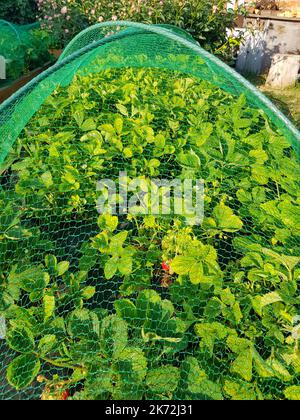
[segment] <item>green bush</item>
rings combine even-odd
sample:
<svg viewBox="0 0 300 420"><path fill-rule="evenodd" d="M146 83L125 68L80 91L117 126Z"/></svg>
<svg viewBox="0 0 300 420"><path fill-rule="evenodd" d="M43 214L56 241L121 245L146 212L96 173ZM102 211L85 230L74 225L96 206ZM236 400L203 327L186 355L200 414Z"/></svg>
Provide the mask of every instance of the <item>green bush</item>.
<svg viewBox="0 0 300 420"><path fill-rule="evenodd" d="M252 399L299 399L299 327L296 322L299 311L300 252L299 247L299 165L292 149L282 136L274 131L262 111L248 107L244 97L237 99L209 84L175 72L128 69L76 77L68 88L59 88L46 102L24 130L2 170L2 187L0 194L0 315L6 319L8 329L6 342L16 355L7 370L8 382L18 390L28 389L36 378L44 387L42 399ZM96 188L98 179L118 177L119 170L126 170L129 180L138 176L145 184L152 178L203 178L205 182L205 217L202 226L187 226L184 216L125 215L120 217L105 214L97 218L96 203L101 194Z"/></svg>
<svg viewBox="0 0 300 420"><path fill-rule="evenodd" d="M171 24L187 30L205 48L210 51L225 55L236 47L236 42L228 40L227 29L232 28L238 11L226 10L227 0L215 0L211 1L203 0L194 1L180 0L153 0L149 1L129 0L113 0L109 2L102 0L96 2L89 0L83 2L76 0L67 1L62 0L56 1L54 8L52 0L45 0L39 4L40 15L51 32L57 37L56 41L60 46L69 40L88 25L111 20L126 20L147 23L157 23Z"/></svg>

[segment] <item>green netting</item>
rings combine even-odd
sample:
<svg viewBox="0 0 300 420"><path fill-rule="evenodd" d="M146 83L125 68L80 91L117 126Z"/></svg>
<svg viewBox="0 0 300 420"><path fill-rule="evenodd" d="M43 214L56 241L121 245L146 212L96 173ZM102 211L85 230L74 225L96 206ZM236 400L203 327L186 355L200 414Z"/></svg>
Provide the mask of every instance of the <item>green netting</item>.
<svg viewBox="0 0 300 420"><path fill-rule="evenodd" d="M90 27L72 41L57 64L29 84L0 108L0 342L1 360L0 399L285 399L300 399L299 325L300 321L299 280L300 243L299 132L265 97L239 75L202 49L181 30L168 26L153 26L124 22L111 22Z"/></svg>
<svg viewBox="0 0 300 420"><path fill-rule="evenodd" d="M47 45L43 45L36 35L36 32L40 27L39 23L24 25L17 25L0 19L0 56L3 56L7 60L6 73L6 80L15 80L21 76L50 60L50 56ZM2 85L5 81L5 80L1 80Z"/></svg>

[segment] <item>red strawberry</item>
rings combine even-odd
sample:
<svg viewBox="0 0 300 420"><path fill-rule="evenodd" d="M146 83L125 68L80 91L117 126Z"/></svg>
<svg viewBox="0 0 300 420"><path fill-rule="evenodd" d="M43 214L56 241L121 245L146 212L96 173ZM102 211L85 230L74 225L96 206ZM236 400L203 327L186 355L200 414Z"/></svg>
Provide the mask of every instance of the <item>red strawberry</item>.
<svg viewBox="0 0 300 420"><path fill-rule="evenodd" d="M165 262L163 262L161 266L162 266L162 270L168 272L170 270L170 266Z"/></svg>
<svg viewBox="0 0 300 420"><path fill-rule="evenodd" d="M70 395L69 391L67 390L63 392L61 396L61 400L67 400Z"/></svg>

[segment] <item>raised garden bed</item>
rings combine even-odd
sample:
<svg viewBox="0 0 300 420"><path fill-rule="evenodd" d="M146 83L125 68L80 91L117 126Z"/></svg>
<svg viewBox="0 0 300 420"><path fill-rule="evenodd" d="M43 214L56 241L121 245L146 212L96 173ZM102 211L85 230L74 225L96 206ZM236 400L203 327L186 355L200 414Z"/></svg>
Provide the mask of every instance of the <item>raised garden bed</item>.
<svg viewBox="0 0 300 420"><path fill-rule="evenodd" d="M7 99L16 92L22 87L26 84L53 64L52 62L47 62L44 66L40 67L21 77L14 81L10 81L2 87L0 89L0 103L4 102Z"/></svg>

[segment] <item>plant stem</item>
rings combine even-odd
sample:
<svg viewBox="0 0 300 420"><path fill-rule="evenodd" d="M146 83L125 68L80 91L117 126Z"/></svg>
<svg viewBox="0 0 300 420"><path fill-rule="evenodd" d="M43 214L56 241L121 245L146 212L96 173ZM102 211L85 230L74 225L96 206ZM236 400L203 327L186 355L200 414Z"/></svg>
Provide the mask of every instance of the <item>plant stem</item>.
<svg viewBox="0 0 300 420"><path fill-rule="evenodd" d="M82 368L82 366L76 366L65 363L61 363L57 362L54 360L49 359L45 357L40 357L42 360L52 365L57 367L70 369L75 370L77 368Z"/></svg>

